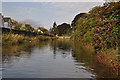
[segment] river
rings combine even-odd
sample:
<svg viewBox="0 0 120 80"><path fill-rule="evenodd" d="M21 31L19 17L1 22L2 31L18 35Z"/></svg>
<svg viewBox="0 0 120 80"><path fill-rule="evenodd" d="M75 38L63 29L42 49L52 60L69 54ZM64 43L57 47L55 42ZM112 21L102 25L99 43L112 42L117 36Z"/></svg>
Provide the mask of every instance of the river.
<svg viewBox="0 0 120 80"><path fill-rule="evenodd" d="M2 73L3 78L115 78L116 76L116 75L111 68L104 66L103 65L98 63L95 59L93 53L89 52L82 48L79 44L71 42L72 41L66 40L53 40L55 41L37 42L33 43L31 42L19 45L15 45L13 46L7 45L2 47L3 69L2 68L3 73L3 75Z"/></svg>

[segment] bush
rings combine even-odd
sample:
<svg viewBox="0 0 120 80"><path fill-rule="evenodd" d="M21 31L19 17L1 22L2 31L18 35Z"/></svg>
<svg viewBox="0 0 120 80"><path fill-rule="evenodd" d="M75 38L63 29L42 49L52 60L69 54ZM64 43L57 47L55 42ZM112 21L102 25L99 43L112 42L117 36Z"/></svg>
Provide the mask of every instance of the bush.
<svg viewBox="0 0 120 80"><path fill-rule="evenodd" d="M85 43L92 43L95 49L97 50L101 50L103 48L108 48L106 49L112 48L116 49L118 47L119 37L118 39L119 35L118 37L119 34L118 34L120 22L119 16L120 12L120 2L109 2L111 3L106 3L102 6L98 6L93 8L89 11L89 14L86 13L86 16L80 16L75 23L74 29L74 33L72 37L77 41L78 40L79 40Z"/></svg>

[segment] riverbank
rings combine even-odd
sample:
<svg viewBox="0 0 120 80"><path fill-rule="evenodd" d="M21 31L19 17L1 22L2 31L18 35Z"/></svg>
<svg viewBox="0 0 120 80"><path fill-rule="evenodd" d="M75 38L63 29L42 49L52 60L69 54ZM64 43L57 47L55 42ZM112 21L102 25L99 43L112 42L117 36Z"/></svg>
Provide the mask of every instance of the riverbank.
<svg viewBox="0 0 120 80"><path fill-rule="evenodd" d="M76 44L80 44L78 45L81 46L86 52L87 53L92 54L90 55L95 55L93 56L94 58L94 62L95 62L104 66L109 67L107 68L112 68L115 73L118 77L119 78L119 76L118 76L120 71L119 68L120 64L119 61L119 57L118 50L119 52L118 47L116 49L112 48L104 50L104 49L100 51L98 51L96 52L92 43L83 43L79 41L72 41Z"/></svg>
<svg viewBox="0 0 120 80"><path fill-rule="evenodd" d="M28 42L41 41L53 40L57 38L53 37L39 35L35 37L30 37L22 35L15 34L9 33L3 33L2 36L2 45L8 45L6 44L10 45L11 43L11 45L18 44L22 44Z"/></svg>

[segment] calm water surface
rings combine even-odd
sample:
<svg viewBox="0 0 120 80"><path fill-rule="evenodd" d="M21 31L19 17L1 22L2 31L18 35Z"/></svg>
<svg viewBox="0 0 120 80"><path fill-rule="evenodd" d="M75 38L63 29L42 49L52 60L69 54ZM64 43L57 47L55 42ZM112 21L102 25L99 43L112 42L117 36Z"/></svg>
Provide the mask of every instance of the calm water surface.
<svg viewBox="0 0 120 80"><path fill-rule="evenodd" d="M71 41L67 40L59 40L55 41L44 42L34 43L28 43L21 45L8 46L4 46L2 47L3 61L3 77L6 78L104 78L102 77L108 78L115 77L117 76L113 73L112 69L110 69L101 65L97 62L96 61L91 53L81 48L79 44L73 43Z"/></svg>

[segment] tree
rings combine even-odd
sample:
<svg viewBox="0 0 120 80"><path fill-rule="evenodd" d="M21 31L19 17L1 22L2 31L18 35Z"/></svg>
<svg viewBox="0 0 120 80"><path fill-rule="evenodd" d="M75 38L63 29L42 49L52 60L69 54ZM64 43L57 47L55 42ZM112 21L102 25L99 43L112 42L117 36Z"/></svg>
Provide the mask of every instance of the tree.
<svg viewBox="0 0 120 80"><path fill-rule="evenodd" d="M79 13L81 14L76 15L71 24L72 28L74 29L75 28L76 24L75 24L80 17L86 17L87 13Z"/></svg>
<svg viewBox="0 0 120 80"><path fill-rule="evenodd" d="M38 29L39 29L44 33L48 34L50 32L48 30L43 27L39 27Z"/></svg>
<svg viewBox="0 0 120 80"><path fill-rule="evenodd" d="M33 27L29 24L25 24L25 27L22 27L22 30L29 31L33 32L34 28L31 28Z"/></svg>
<svg viewBox="0 0 120 80"><path fill-rule="evenodd" d="M20 30L21 26L20 24L15 24L15 25L14 29L16 30Z"/></svg>
<svg viewBox="0 0 120 80"><path fill-rule="evenodd" d="M62 24L57 26L57 30L58 30L57 34L60 36L61 36L65 34L71 33L72 29L71 31L71 27L70 24L64 23Z"/></svg>
<svg viewBox="0 0 120 80"><path fill-rule="evenodd" d="M53 26L54 27L50 28L50 33L54 34L55 35L58 33L56 21L55 23L54 21Z"/></svg>
<svg viewBox="0 0 120 80"><path fill-rule="evenodd" d="M57 26L56 22L53 23L53 28L56 28Z"/></svg>

